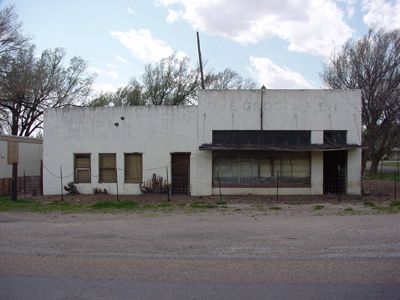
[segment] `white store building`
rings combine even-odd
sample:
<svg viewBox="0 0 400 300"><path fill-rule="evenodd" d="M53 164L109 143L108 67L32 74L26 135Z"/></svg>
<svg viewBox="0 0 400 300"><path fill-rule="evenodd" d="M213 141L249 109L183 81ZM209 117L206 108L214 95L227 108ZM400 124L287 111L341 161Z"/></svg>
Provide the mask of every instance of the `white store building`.
<svg viewBox="0 0 400 300"><path fill-rule="evenodd" d="M44 113L44 194L60 194L60 166L62 170L64 183L75 182L80 193L93 193L94 188L106 189L111 194L118 192L122 194L141 194L140 183L152 178L153 174L172 180L172 193L188 193L194 196L219 194L219 186L223 194L274 194L278 185L280 194L292 194L315 195L326 193L361 194L361 95L357 90L201 90L198 95L198 105L188 106L147 106L50 109Z"/></svg>

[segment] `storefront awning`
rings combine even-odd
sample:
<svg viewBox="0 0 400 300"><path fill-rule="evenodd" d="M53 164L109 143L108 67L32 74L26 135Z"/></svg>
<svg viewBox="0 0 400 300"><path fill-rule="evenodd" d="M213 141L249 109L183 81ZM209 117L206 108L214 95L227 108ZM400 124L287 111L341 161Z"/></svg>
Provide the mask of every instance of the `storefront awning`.
<svg viewBox="0 0 400 300"><path fill-rule="evenodd" d="M200 150L228 151L274 151L287 152L310 151L316 152L321 151L336 151L358 149L363 148L363 146L355 144L345 144L337 145L321 144L299 145L284 145L280 146L258 145L236 145L214 144L203 144L199 146Z"/></svg>

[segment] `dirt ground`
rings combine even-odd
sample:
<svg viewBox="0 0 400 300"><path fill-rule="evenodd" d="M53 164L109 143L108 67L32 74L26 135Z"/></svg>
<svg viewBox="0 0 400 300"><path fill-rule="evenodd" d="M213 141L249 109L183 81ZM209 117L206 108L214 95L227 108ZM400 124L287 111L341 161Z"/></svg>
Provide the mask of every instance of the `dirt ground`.
<svg viewBox="0 0 400 300"><path fill-rule="evenodd" d="M162 213L74 214L0 213L0 299L224 299L397 299L400 294L400 244L398 230L400 223L399 215L366 215L309 217L299 216L265 215L260 211L258 215L229 211L208 210L204 213L186 214L176 211L166 214ZM298 206L305 209L310 204Z"/></svg>
<svg viewBox="0 0 400 300"><path fill-rule="evenodd" d="M222 202L230 204L286 204L290 205L301 204L332 203L351 203L355 204L367 201L371 201L379 203L386 202L394 200L395 193L394 190L394 181L374 180L363 180L362 187L363 195L359 196L355 195L318 195L314 196L304 195L289 196L285 195L277 195L260 196L252 195L236 196L222 195ZM64 201L71 203L93 204L99 201L110 200L117 200L116 195L100 194L96 194L86 195L81 194L77 195L64 195ZM119 200L124 201L124 200L133 201L140 203L154 204L155 203L167 202L168 198L166 194L144 194L140 195L119 195ZM212 203L216 203L220 201L220 196L199 196L177 195L170 195L169 202L179 204L183 203L188 204L196 202ZM50 196L43 196L31 197L36 201L47 203L45 202L57 201L61 199L61 195L54 195ZM400 199L400 184L397 184L397 199Z"/></svg>

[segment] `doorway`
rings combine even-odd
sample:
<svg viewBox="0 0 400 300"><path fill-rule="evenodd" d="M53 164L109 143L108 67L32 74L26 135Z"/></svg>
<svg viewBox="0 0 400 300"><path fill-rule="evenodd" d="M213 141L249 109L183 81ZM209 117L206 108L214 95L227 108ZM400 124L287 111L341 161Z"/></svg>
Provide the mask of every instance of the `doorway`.
<svg viewBox="0 0 400 300"><path fill-rule="evenodd" d="M171 153L171 162L172 184L172 194L189 194L190 164L190 153Z"/></svg>
<svg viewBox="0 0 400 300"><path fill-rule="evenodd" d="M347 163L347 151L325 151L323 157L323 184L324 194L346 194L346 185Z"/></svg>

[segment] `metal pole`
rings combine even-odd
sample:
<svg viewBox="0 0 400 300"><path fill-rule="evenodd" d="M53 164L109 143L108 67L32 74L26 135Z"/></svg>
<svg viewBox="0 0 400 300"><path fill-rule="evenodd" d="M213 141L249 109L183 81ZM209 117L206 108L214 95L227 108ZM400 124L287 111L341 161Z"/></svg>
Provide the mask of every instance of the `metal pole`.
<svg viewBox="0 0 400 300"><path fill-rule="evenodd" d="M217 173L218 185L219 189L220 203L222 203L222 195L221 191L220 182L219 172L217 170Z"/></svg>
<svg viewBox="0 0 400 300"><path fill-rule="evenodd" d="M61 191L61 201L62 201L64 200L63 195L63 178L62 171L62 167L60 164L60 175Z"/></svg>
<svg viewBox="0 0 400 300"><path fill-rule="evenodd" d="M169 186L169 182L168 178L169 180L168 173L168 166L166 166L166 171L167 187L167 202L171 201L170 200L170 191Z"/></svg>
<svg viewBox="0 0 400 300"><path fill-rule="evenodd" d="M117 201L119 201L119 197L118 182L118 177L117 168L115 168L116 183L116 187Z"/></svg>
<svg viewBox="0 0 400 300"><path fill-rule="evenodd" d="M23 174L25 175L23 175L24 177L23 176L24 180L24 197L26 200L26 177L25 170Z"/></svg>
<svg viewBox="0 0 400 300"><path fill-rule="evenodd" d="M203 70L202 62L201 51L200 43L199 32L196 32L197 38L198 53L199 59L199 63L201 79L201 83L202 89L205 89L204 79Z"/></svg>
<svg viewBox="0 0 400 300"><path fill-rule="evenodd" d="M397 173L394 173L394 201L398 200L397 199Z"/></svg>
<svg viewBox="0 0 400 300"><path fill-rule="evenodd" d="M341 184L342 182L341 169L339 164L338 169L338 195L339 197L338 201L341 202L341 198L342 184Z"/></svg>
<svg viewBox="0 0 400 300"><path fill-rule="evenodd" d="M279 197L279 170L277 170L276 177L276 200L278 203Z"/></svg>
<svg viewBox="0 0 400 300"><path fill-rule="evenodd" d="M260 113L260 130L263 131L263 100L264 92L262 87L261 92L261 98Z"/></svg>

